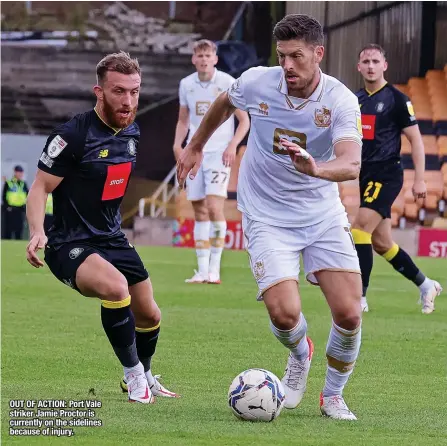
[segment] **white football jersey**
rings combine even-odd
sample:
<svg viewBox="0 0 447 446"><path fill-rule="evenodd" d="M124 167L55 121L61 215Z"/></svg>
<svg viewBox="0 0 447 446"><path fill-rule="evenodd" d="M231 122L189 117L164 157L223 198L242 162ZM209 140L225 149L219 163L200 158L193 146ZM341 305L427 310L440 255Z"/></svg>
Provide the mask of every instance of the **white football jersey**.
<svg viewBox="0 0 447 446"><path fill-rule="evenodd" d="M247 149L242 160L238 180L238 208L251 219L276 226L291 227L301 227L316 224L326 219L331 219L345 212L339 196L337 183L319 179L297 172L287 152L280 144L280 138L285 138L298 144L312 155L317 163L329 161L335 158L333 145L342 140L352 140L362 146L361 117L357 97L344 85L338 80L323 73L319 84L313 94L307 99L300 99L289 96L286 82L281 67L255 67L244 72L228 91L229 98L234 106L250 113L251 119L251 127Z"/></svg>
<svg viewBox="0 0 447 446"><path fill-rule="evenodd" d="M208 82L201 82L197 72L190 75L181 80L179 88L179 101L181 106L187 106L189 110L189 116L190 122L189 126L188 143L198 128L204 116L216 98L223 92L228 90L235 80L233 77L216 69L213 78ZM228 146L234 135L235 128L234 123L234 117L232 116L220 126L209 140L205 146L204 151L207 152L219 151L223 152Z"/></svg>

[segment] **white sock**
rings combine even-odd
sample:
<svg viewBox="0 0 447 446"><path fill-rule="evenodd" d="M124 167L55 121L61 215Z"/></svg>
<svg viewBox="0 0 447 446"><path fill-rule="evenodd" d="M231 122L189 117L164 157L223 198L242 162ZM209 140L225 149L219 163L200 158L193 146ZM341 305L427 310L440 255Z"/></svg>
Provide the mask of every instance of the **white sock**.
<svg viewBox="0 0 447 446"><path fill-rule="evenodd" d="M126 378L126 381L128 381L128 377L131 375L137 375L144 374L144 368L141 362L139 362L136 366L132 367L123 367L124 371L124 374Z"/></svg>
<svg viewBox="0 0 447 446"><path fill-rule="evenodd" d="M146 378L150 387L151 386L155 383L155 380L152 374L150 368L146 373L145 371Z"/></svg>
<svg viewBox="0 0 447 446"><path fill-rule="evenodd" d="M326 354L328 361L327 371L325 385L323 391L323 396L326 397L336 395L341 395L346 384L354 368L355 362L359 353L361 342L361 324L354 331L346 330L337 326L333 321L326 350Z"/></svg>
<svg viewBox="0 0 447 446"><path fill-rule="evenodd" d="M274 326L272 322L270 322L270 327L273 333L281 343L289 349L295 357L297 359L301 361L305 359L309 354L309 348L306 335L307 329L307 323L303 314L301 312L299 320L296 326L289 330L281 330Z"/></svg>
<svg viewBox="0 0 447 446"><path fill-rule="evenodd" d="M210 272L217 274L220 274L220 263L225 241L225 237L226 233L227 225L226 221L212 221L210 225L210 240L211 248L209 268Z"/></svg>
<svg viewBox="0 0 447 446"><path fill-rule="evenodd" d="M425 293L429 292L433 285L433 281L430 279L426 277L424 281L420 286L419 284L419 288L421 292L421 293L425 294Z"/></svg>
<svg viewBox="0 0 447 446"><path fill-rule="evenodd" d="M194 227L194 237L197 257L198 263L198 269L199 273L205 276L208 276L209 270L210 248L209 243L209 234L210 222L208 221L200 222L196 221Z"/></svg>

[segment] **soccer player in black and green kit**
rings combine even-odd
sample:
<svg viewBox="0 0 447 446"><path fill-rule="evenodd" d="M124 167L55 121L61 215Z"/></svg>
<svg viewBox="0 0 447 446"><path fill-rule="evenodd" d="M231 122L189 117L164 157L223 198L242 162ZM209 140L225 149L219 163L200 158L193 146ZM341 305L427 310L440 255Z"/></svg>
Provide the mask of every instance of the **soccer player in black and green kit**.
<svg viewBox="0 0 447 446"><path fill-rule="evenodd" d="M443 290L439 283L426 277L418 268L407 253L393 241L391 231L391 208L403 185L403 170L400 159L401 141L402 131L411 143L415 177L412 190L415 200L425 198L426 194L426 186L424 181L425 157L422 139L410 99L386 81L383 77L387 67L384 49L376 44L369 44L359 52L358 69L364 80L365 87L356 93L360 104L363 136L362 161L360 176L360 208L353 226L352 232L359 258L363 281L362 308L364 312L369 311L366 295L373 263L373 250L384 257L396 270L419 287L423 314L433 313L435 297Z"/></svg>
<svg viewBox="0 0 447 446"><path fill-rule="evenodd" d="M44 265L37 255L37 250L45 248L45 261L54 276L86 297L95 297L101 299L101 319L103 327L117 357L123 366L129 401L152 403L155 396L176 397L174 393L167 391L151 373L151 359L154 353L160 329L161 313L155 301L148 273L134 247L129 243L121 229L121 219L119 208L135 165L140 133L138 125L134 122L138 105L141 77L139 63L125 52L106 55L97 65L97 85L93 88L97 99L95 108L74 117L54 130L49 137L39 160L37 174L28 196L27 215L30 231L30 241L27 247L27 259L32 266L38 268ZM48 193L53 193L54 221L46 235L44 229L45 205Z"/></svg>

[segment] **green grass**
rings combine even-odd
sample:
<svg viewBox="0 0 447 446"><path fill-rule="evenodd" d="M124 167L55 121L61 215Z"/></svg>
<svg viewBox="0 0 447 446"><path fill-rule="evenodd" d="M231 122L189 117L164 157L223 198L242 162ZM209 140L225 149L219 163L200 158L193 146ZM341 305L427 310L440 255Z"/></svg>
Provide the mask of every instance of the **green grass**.
<svg viewBox="0 0 447 446"><path fill-rule="evenodd" d="M187 285L182 281L191 274L195 264L194 250L140 247L139 251L151 274L157 301L162 311L162 329L153 366L154 373L163 374L163 384L182 395L180 400L160 399L152 407L128 403L118 386L122 371L103 332L98 301L81 296L56 280L47 269L34 270L25 260L25 244L20 242L2 242L2 443L30 445L38 443L65 445L274 445L447 445L446 369L447 301L445 294L438 298L436 312L428 316L422 315L417 304L418 290L398 274L381 258L376 258L369 297L371 312L364 317L362 347L357 366L345 393L346 400L359 419L357 423L337 422L319 416L318 398L325 376L325 349L330 323L330 314L319 289L302 283L303 308L316 349L305 399L299 409L282 413L273 423L262 424L238 421L229 411L226 399L228 388L235 375L249 367L263 367L282 377L288 352L271 335L265 310L255 299L256 287L247 264L246 253L225 251L223 259L222 286ZM9 437L9 400L70 399L91 399L90 388L102 403L102 408L96 410L96 418L103 420L103 427L75 427L75 437ZM418 266L446 288L447 259L417 259Z"/></svg>

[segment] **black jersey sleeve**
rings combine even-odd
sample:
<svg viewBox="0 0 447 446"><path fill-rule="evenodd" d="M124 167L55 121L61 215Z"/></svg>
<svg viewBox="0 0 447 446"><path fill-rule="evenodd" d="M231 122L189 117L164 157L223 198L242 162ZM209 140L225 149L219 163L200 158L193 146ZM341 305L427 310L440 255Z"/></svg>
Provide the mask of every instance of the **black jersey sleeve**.
<svg viewBox="0 0 447 446"><path fill-rule="evenodd" d="M413 106L409 98L405 95L397 90L395 92L395 115L396 121L399 127L403 129L407 127L412 126L417 124L417 122L414 111Z"/></svg>
<svg viewBox="0 0 447 446"><path fill-rule="evenodd" d="M84 148L85 139L73 123L69 122L54 129L48 138L38 163L38 168L43 171L58 177L65 177L70 171L81 159Z"/></svg>

